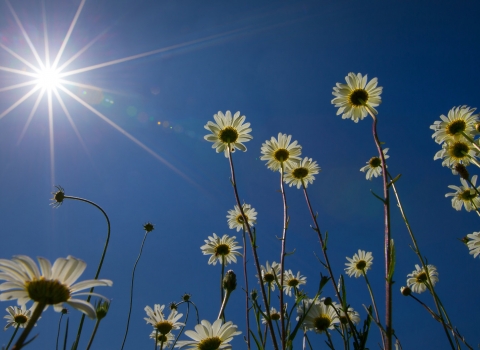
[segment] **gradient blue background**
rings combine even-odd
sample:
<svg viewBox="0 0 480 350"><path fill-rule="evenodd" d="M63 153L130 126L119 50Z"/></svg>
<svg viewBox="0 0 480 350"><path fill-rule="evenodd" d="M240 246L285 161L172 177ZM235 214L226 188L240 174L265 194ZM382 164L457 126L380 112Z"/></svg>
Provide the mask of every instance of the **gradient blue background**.
<svg viewBox="0 0 480 350"><path fill-rule="evenodd" d="M169 163L170 168L69 97L62 94L85 146L80 142L57 102L53 106L55 162L51 172L47 106L43 100L21 142L20 136L35 100L34 95L0 120L0 256L6 259L18 254L54 259L71 255L84 259L89 265L81 279L93 278L105 240L106 224L100 212L84 203L69 201L56 210L48 205L54 185L64 186L67 195L88 198L105 208L112 223L112 236L101 277L115 281L112 288L97 288L97 292L113 299L110 313L101 325L93 349L120 349L127 317L131 273L143 236L142 224L151 220L156 230L149 235L137 270L132 317L126 349L152 348L151 327L145 324L143 307L177 301L187 291L199 307L201 319L214 321L219 309L218 280L221 267L208 265L199 248L211 233L241 236L228 228L225 216L235 203L230 183L228 161L204 140L204 125L218 111L241 111L252 125L254 139L246 144L248 152L234 154L241 200L251 204L259 212L257 229L260 261L279 261L282 209L277 173L270 172L259 158L261 143L280 132L291 134L303 147L303 155L314 158L323 169L309 191L322 231L329 231L329 253L336 277L343 272L345 260L359 249L373 252L374 263L369 275L383 317L383 232L382 205L369 191L381 192L381 180L367 181L359 170L376 151L371 134L371 119L357 123L339 118L331 102L332 87L350 72L368 74L369 78L377 77L384 88L379 113L379 136L390 149L389 170L403 175L397 186L422 252L439 270L438 292L453 322L474 348L479 341L475 315L480 312L478 302L480 265L457 239L479 229L477 214L455 211L445 193L452 191L446 187L461 182L432 158L440 147L431 138L429 126L456 105L478 106L480 73L478 68L480 4L473 1L388 2L372 1L177 1L87 0L65 52L65 61L104 30L108 31L69 67L75 69L167 47L165 52L72 76L71 80L100 87L102 94L89 98L94 91L69 88ZM417 303L398 292L418 261L398 211L392 206L392 230L398 257L394 288L394 328L405 349L445 349L449 347L442 329ZM321 252L300 190L288 188L287 195L291 219L286 248L296 253L286 259L286 267L309 277L305 290L313 296L323 269L313 254ZM80 1L45 1L51 56L56 54ZM44 53L40 1L19 0L12 3L41 57ZM33 57L5 2L0 2L0 42L32 62ZM32 347L54 349L59 315L48 309L33 332L41 334ZM234 349L245 349L244 298L241 281L227 308L227 315L244 333L233 341ZM349 303L366 319L362 304L370 304L364 280L346 277ZM0 93L0 112L5 110L29 90L24 88ZM0 71L0 89L26 80L20 75ZM21 69L25 66L2 49L0 66ZM74 337L80 312L70 311L70 341ZM369 348L376 349L380 332L372 325ZM315 348L324 348L325 335L310 334ZM87 322L81 347L85 346L94 322ZM0 343L7 344L12 329L0 333ZM231 266L242 281L241 264ZM433 307L430 296L423 294L419 297ZM257 287L252 266L250 285ZM334 296L330 284L323 296Z"/></svg>

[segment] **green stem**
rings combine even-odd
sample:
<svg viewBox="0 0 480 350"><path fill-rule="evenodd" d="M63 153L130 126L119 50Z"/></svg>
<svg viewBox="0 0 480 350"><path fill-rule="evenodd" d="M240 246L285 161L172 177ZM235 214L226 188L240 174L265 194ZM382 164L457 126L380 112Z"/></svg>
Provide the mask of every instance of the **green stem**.
<svg viewBox="0 0 480 350"><path fill-rule="evenodd" d="M245 285L246 291L245 289L246 301L246 316L247 338L247 349L250 350L250 328L249 307L249 287L248 283L247 266L247 261L246 257L247 251L246 244L245 225L243 225L243 235L242 233L243 241L243 263L244 277Z"/></svg>
<svg viewBox="0 0 480 350"><path fill-rule="evenodd" d="M284 164L282 160L280 171L281 172L280 181L281 191L283 203L283 217L284 215L282 238L281 252L280 263L280 283L281 287L280 292L280 313L281 335L282 349L285 349L285 344L286 339L285 332L285 319L283 309L284 311L284 295L283 291L284 275L284 261L286 253L286 238L288 222L288 211L285 191L284 186Z"/></svg>
<svg viewBox="0 0 480 350"><path fill-rule="evenodd" d="M372 302L373 305L376 318L376 322L377 324L381 324L380 318L379 315L374 296L372 289L367 276L364 270L362 270L362 273L365 279L366 283ZM380 329L381 339L382 337L383 348L385 348L385 335L382 329L380 327L379 331Z"/></svg>
<svg viewBox="0 0 480 350"><path fill-rule="evenodd" d="M16 343L12 348L12 350L19 350L22 348L25 341L31 331L39 318L41 315L47 304L46 302L38 302L33 313L28 322L26 327L18 339Z"/></svg>
<svg viewBox="0 0 480 350"><path fill-rule="evenodd" d="M60 332L61 326L61 321L63 317L64 313L62 312L59 320L57 336L56 341L56 350L58 350L58 344ZM8 346L7 349L8 350Z"/></svg>
<svg viewBox="0 0 480 350"><path fill-rule="evenodd" d="M224 311L228 302L231 292L232 291L228 290L227 291L225 295L224 299L222 303L220 311L218 316L217 319L222 319L225 323Z"/></svg>
<svg viewBox="0 0 480 350"><path fill-rule="evenodd" d="M93 331L88 344L86 348L86 350L89 350L92 344L97 331L101 320L97 318L96 321Z"/></svg>
<svg viewBox="0 0 480 350"><path fill-rule="evenodd" d="M11 338L10 339L10 340L5 349L8 350L10 345L11 345L11 344L17 333L20 326L20 324L17 324L16 328L15 326L15 330Z"/></svg>

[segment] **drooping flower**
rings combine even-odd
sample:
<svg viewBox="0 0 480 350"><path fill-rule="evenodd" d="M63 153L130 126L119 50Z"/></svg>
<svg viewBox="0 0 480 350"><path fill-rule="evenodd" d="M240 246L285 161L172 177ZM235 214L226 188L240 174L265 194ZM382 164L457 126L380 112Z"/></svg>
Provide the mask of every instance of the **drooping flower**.
<svg viewBox="0 0 480 350"><path fill-rule="evenodd" d="M436 121L429 128L435 131L432 136L438 144L440 144L446 141L457 141L465 138L462 134L462 132L473 139L478 133L474 126L478 121L479 114L473 114L476 109L465 105L452 108L448 113L448 116L440 115L441 121Z"/></svg>
<svg viewBox="0 0 480 350"><path fill-rule="evenodd" d="M230 229L235 229L236 227L237 232L244 228L244 221L239 208L238 205L235 205L233 210L229 210L227 215L228 223ZM256 222L257 213L254 208L252 208L250 204L243 204L242 207L245 216L250 226L255 226Z"/></svg>
<svg viewBox="0 0 480 350"><path fill-rule="evenodd" d="M148 317L144 318L146 320L147 324L151 324L156 331L157 329L159 334L165 335L169 334L173 330L179 329L182 325L183 327L185 323L177 322L184 314L178 313L176 309L171 310L170 315L166 319L163 312L165 305L155 304L153 309L147 305L144 310L146 311Z"/></svg>
<svg viewBox="0 0 480 350"><path fill-rule="evenodd" d="M65 192L63 188L60 186L58 185L54 187L56 187L57 191L51 193L54 195L52 199L51 199L53 202L49 204L51 205L55 208L57 208L62 205L65 198Z"/></svg>
<svg viewBox="0 0 480 350"><path fill-rule="evenodd" d="M248 141L253 138L249 133L251 132L250 123L244 123L246 116L240 116L240 112L236 112L232 117L231 112L227 111L225 115L220 111L214 115L215 123L208 121L204 128L213 133L204 136L205 140L213 142L212 148L215 148L217 153L224 152L225 156L228 157L228 145L230 145L230 152L234 152L235 148L245 152L247 149L243 143Z"/></svg>
<svg viewBox="0 0 480 350"><path fill-rule="evenodd" d="M470 142L463 140L458 140L456 141L445 141L442 145L442 149L437 152L434 157L434 160L443 159L442 165L451 168L455 168L456 164L460 163L467 166L471 163L476 161L476 157L478 153L476 149Z"/></svg>
<svg viewBox="0 0 480 350"><path fill-rule="evenodd" d="M36 305L27 310L25 305L21 305L21 307L15 306L10 306L5 309L9 314L3 317L7 320L7 324L3 329L6 330L12 326L15 328L25 328L33 312L33 310Z"/></svg>
<svg viewBox="0 0 480 350"><path fill-rule="evenodd" d="M457 192L451 193L447 193L444 197L452 197L452 207L459 211L464 206L466 211L476 210L474 208L480 208L480 199L477 192L480 190L480 186L476 188L477 175L474 175L471 180L473 187L470 187L469 183L465 179L459 178L463 186L459 186L449 185L448 187L456 191Z"/></svg>
<svg viewBox="0 0 480 350"><path fill-rule="evenodd" d="M216 265L217 262L226 265L230 263L237 262L236 256L242 256L242 253L235 251L243 247L237 245L237 243L235 240L236 236L230 237L226 234L220 238L213 232L213 237L209 235L208 240L205 240L205 245L201 246L201 249L204 255L212 255L209 259L208 264Z"/></svg>
<svg viewBox="0 0 480 350"><path fill-rule="evenodd" d="M370 268L373 263L373 257L371 252L367 252L359 249L357 254L356 252L352 258L346 257L349 262L345 264L348 267L344 269L350 277L354 276L357 278L363 275L363 272L367 272Z"/></svg>
<svg viewBox="0 0 480 350"><path fill-rule="evenodd" d="M377 156L373 156L366 164L368 164L359 170L363 172L367 171L366 176L366 180L371 180L373 176L376 177L380 176L382 173L382 165L381 158ZM389 155L387 155L389 148L386 148L382 150L385 159L389 159Z"/></svg>
<svg viewBox="0 0 480 350"><path fill-rule="evenodd" d="M184 334L194 340L182 341L178 342L175 347L180 348L188 347L187 350L223 350L232 349L231 342L234 336L241 334L241 332L237 330L237 326L231 322L227 322L222 325L223 321L221 319L217 319L213 324L205 320L195 326L195 331L187 330Z"/></svg>
<svg viewBox="0 0 480 350"><path fill-rule="evenodd" d="M299 190L302 186L302 182L307 188L309 183L312 184L315 179L314 175L318 174L320 170L321 170L316 161L312 161L312 158L305 157L304 159L298 162L292 162L290 166L286 169L286 173L284 179L285 183L289 184L290 187L296 185Z"/></svg>
<svg viewBox="0 0 480 350"><path fill-rule="evenodd" d="M300 271L299 273L298 271L296 277L292 272L292 270L284 271L283 289L286 295L291 296L292 296L292 289L295 293L295 291L300 285L306 284L307 278L304 276L300 275Z"/></svg>
<svg viewBox="0 0 480 350"><path fill-rule="evenodd" d="M96 312L94 307L89 302L79 299L72 298L76 295L90 295L90 292L78 293L79 291L99 286L112 286L112 281L103 279L99 280L88 280L73 284L80 276L86 268L86 263L79 259L69 256L66 258L58 258L53 265L46 259L39 257L40 271L35 262L29 256L18 255L9 260L5 259L0 259L0 280L4 280L7 282L0 284L0 300L8 300L17 299L18 305L23 305L30 300L48 305L53 305L56 312L61 312L64 307L62 303L67 303L72 307L81 311L91 318L95 318Z"/></svg>
<svg viewBox="0 0 480 350"><path fill-rule="evenodd" d="M381 103L381 95L383 88L381 87L377 87L377 78L374 78L367 83L367 75L363 76L363 78L361 72L356 75L353 73L349 73L345 78L347 84L337 83L332 94L336 97L330 102L339 108L336 115L342 114L342 119L351 119L356 123L366 117L368 113L367 106L376 116L377 112L375 108Z"/></svg>
<svg viewBox="0 0 480 350"><path fill-rule="evenodd" d="M473 232L472 234L468 234L467 237L469 240L467 244L469 250L469 254L473 255L475 259L480 253L480 232Z"/></svg>
<svg viewBox="0 0 480 350"><path fill-rule="evenodd" d="M272 136L270 140L266 140L262 145L261 150L262 155L261 160L267 160L267 167L273 171L281 169L282 162L285 169L292 166L294 161L299 161L301 160L300 156L302 147L297 144L297 140L290 143L291 139L291 135L279 133L277 139Z"/></svg>
<svg viewBox="0 0 480 350"><path fill-rule="evenodd" d="M303 315L306 315L303 321L304 327L308 330L314 331L317 333L322 333L327 332L328 329L334 329L335 325L336 324L340 323L340 319L339 319L334 307L330 305L325 305L324 299L318 300L309 299L302 301L304 302L297 307L298 318L303 317Z"/></svg>
<svg viewBox="0 0 480 350"><path fill-rule="evenodd" d="M426 284L428 283L428 279L427 274L424 268L422 268L417 264L415 265L416 269L412 273L407 275L408 279L407 278L407 283L411 290L416 293L423 293L426 289ZM438 282L438 273L436 267L433 265L428 264L427 266L428 272L431 282L433 286Z"/></svg>
<svg viewBox="0 0 480 350"><path fill-rule="evenodd" d="M173 334L172 333L162 334L156 330L155 330L150 334L150 338L154 340L159 346L163 341L163 348L166 349L172 344L175 338Z"/></svg>
<svg viewBox="0 0 480 350"><path fill-rule="evenodd" d="M280 266L278 263L274 262L270 265L268 261L267 260L265 267L262 264L261 269L262 281L269 286L271 291L275 291L276 280L279 281L279 278Z"/></svg>

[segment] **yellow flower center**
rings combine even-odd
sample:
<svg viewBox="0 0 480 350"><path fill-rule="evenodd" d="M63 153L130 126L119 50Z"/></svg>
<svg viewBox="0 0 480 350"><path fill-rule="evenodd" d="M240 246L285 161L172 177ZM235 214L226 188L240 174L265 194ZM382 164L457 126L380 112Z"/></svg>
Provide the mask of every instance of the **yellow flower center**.
<svg viewBox="0 0 480 350"><path fill-rule="evenodd" d="M155 327L158 331L160 333L164 335L169 333L173 328L173 324L168 321L163 321L156 323Z"/></svg>
<svg viewBox="0 0 480 350"><path fill-rule="evenodd" d="M18 325L25 324L28 320L27 316L23 315L16 315L14 318L15 323L20 324Z"/></svg>
<svg viewBox="0 0 480 350"><path fill-rule="evenodd" d="M222 340L218 337L211 337L203 339L199 342L197 348L200 350L215 350L219 349L220 345L222 344Z"/></svg>
<svg viewBox="0 0 480 350"><path fill-rule="evenodd" d="M70 291L65 285L61 283L57 280L45 280L43 276L40 279L26 282L26 288L29 296L33 301L46 303L48 305L52 305L68 301L70 298Z"/></svg>
<svg viewBox="0 0 480 350"><path fill-rule="evenodd" d="M371 168L376 168L380 166L381 164L381 159L378 157L373 157L369 160L369 164Z"/></svg>
<svg viewBox="0 0 480 350"><path fill-rule="evenodd" d="M469 151L469 149L468 145L462 142L455 142L450 148L449 152L451 157L458 159L461 159L465 158Z"/></svg>
<svg viewBox="0 0 480 350"><path fill-rule="evenodd" d="M294 169L292 173L293 177L297 179L302 179L306 177L309 173L308 169L307 169L303 167L299 167L299 168Z"/></svg>
<svg viewBox="0 0 480 350"><path fill-rule="evenodd" d="M289 151L285 149L281 148L274 152L274 156L275 160L280 161L278 162L283 162L288 160L289 158Z"/></svg>
<svg viewBox="0 0 480 350"><path fill-rule="evenodd" d="M447 134L453 136L462 132L465 131L466 127L466 123L464 120L460 119L450 122L447 126L446 129Z"/></svg>
<svg viewBox="0 0 480 350"><path fill-rule="evenodd" d="M216 256L220 255L224 256L229 254L230 252L230 247L226 244L219 244L215 249L215 254Z"/></svg>
<svg viewBox="0 0 480 350"><path fill-rule="evenodd" d="M327 330L331 323L331 319L327 316L326 315L322 315L320 316L315 318L313 322L313 323L315 327L318 331L323 332Z"/></svg>
<svg viewBox="0 0 480 350"><path fill-rule="evenodd" d="M294 278L290 280L287 283L288 286L292 287L296 287L299 283L300 282L296 279Z"/></svg>
<svg viewBox="0 0 480 350"><path fill-rule="evenodd" d="M422 272L417 275L416 280L419 283L425 283L427 280L427 276L425 272Z"/></svg>
<svg viewBox="0 0 480 350"><path fill-rule="evenodd" d="M366 261L362 260L361 260L356 263L356 267L358 270L362 270L362 272L365 268L367 264Z"/></svg>
<svg viewBox="0 0 480 350"><path fill-rule="evenodd" d="M355 107L359 107L364 105L368 100L369 96L366 90L362 89L356 89L352 91L348 97L348 100L349 104Z"/></svg>
<svg viewBox="0 0 480 350"><path fill-rule="evenodd" d="M242 215L240 215L242 214L238 215L236 219L237 223L242 224L243 226L244 222ZM248 217L246 214L245 216L248 222Z"/></svg>
<svg viewBox="0 0 480 350"><path fill-rule="evenodd" d="M469 202L470 201L477 197L476 191L468 189L458 195L458 196L461 200Z"/></svg>
<svg viewBox="0 0 480 350"><path fill-rule="evenodd" d="M238 137L238 133L236 129L232 127L229 126L221 130L218 136L221 141L225 143L233 143L237 141Z"/></svg>

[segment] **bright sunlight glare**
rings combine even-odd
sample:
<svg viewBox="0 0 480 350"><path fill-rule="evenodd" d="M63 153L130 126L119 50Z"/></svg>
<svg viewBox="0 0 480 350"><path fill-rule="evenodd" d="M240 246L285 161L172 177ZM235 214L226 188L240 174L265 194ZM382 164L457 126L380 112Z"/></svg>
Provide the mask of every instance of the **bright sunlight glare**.
<svg viewBox="0 0 480 350"><path fill-rule="evenodd" d="M38 75L37 77L37 81L38 87L43 88L49 90L51 90L60 86L60 81L59 72L51 67L47 67L41 71Z"/></svg>

